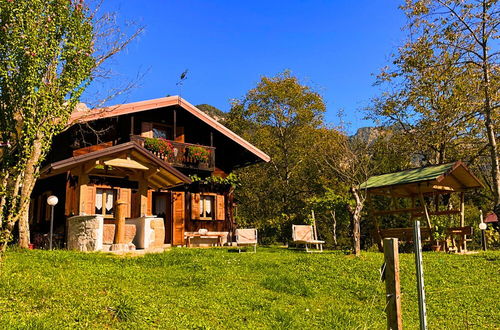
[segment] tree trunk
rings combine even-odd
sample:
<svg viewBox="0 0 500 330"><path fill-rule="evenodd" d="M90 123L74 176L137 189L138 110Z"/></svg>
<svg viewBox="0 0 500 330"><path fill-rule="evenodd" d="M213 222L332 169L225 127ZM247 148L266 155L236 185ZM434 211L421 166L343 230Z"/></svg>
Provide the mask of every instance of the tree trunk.
<svg viewBox="0 0 500 330"><path fill-rule="evenodd" d="M488 37L485 33L485 30L487 22L487 5L485 1L482 2L482 39L480 44L482 52L482 61L481 65L482 69L482 77L484 101L484 108L483 110L485 118L485 126L487 134L489 147L490 151L491 165L492 185L494 197L494 208L500 204L500 167L498 155L498 149L496 140L494 122L493 124L492 115L493 110L492 108L490 84L490 66L488 50Z"/></svg>
<svg viewBox="0 0 500 330"><path fill-rule="evenodd" d="M360 228L361 214L364 204L364 198L361 197L358 190L354 187L351 187L351 192L356 202L355 208L349 207L349 211L351 215L352 226L353 230L353 246L354 252L356 256L360 256L361 252L360 232Z"/></svg>
<svg viewBox="0 0 500 330"><path fill-rule="evenodd" d="M10 178L5 188L5 195L11 197L9 202L3 203L6 200L2 200L2 208L0 212L7 215L3 220L2 229L5 230L1 250L5 250L8 241L16 222L19 221L19 247L28 249L30 241L29 220L29 207L30 199L39 171L39 165L43 152L43 144L47 143L44 139L43 134L39 133L33 142L33 146L25 164L17 165L20 169L10 174Z"/></svg>

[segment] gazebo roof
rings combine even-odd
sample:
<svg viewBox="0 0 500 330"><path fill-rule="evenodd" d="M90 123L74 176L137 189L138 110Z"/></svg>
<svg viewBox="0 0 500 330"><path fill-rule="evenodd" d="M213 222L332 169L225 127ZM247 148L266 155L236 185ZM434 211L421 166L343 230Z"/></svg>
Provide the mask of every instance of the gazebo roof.
<svg viewBox="0 0 500 330"><path fill-rule="evenodd" d="M410 197L415 196L421 193L425 194L446 193L463 191L484 187L481 182L467 167L463 162L459 161L458 162L424 167L412 169L370 177L368 180L360 185L360 189L366 189L369 194L378 195L384 195L400 197Z"/></svg>

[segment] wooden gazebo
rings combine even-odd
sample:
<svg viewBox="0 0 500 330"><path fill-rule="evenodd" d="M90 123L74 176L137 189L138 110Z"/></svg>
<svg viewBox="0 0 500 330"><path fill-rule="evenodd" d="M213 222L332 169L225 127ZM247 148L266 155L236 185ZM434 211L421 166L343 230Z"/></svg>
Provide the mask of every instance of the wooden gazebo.
<svg viewBox="0 0 500 330"><path fill-rule="evenodd" d="M430 238L433 226L430 215L449 215L460 214L459 226L454 228L448 228L448 235L456 234L461 236L461 243L459 249L465 249L466 234L471 235L472 228L464 226L464 192L482 188L483 184L467 167L463 162L459 162L423 167L370 177L367 181L360 185L360 189L366 191L368 200L376 196L384 196L391 199L390 208L382 210L371 209L369 213L374 223L375 229L375 236L378 245L381 249L381 239L385 237L396 237L409 242L412 236L412 228L404 228L380 229L379 217L384 215L409 213L411 218L424 218L428 228L423 228L422 235ZM449 195L455 193L460 194L460 204L458 209L454 209L447 205L439 205L439 195ZM411 208L399 208L398 199L411 199ZM430 209L425 200L434 199L434 209Z"/></svg>

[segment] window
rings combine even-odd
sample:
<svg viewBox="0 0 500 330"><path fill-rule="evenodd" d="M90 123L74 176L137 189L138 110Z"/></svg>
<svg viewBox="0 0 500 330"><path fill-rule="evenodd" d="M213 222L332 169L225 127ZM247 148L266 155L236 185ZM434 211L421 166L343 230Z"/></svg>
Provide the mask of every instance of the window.
<svg viewBox="0 0 500 330"><path fill-rule="evenodd" d="M164 125L153 124L153 138L161 138L169 140L173 139L173 132L172 127Z"/></svg>
<svg viewBox="0 0 500 330"><path fill-rule="evenodd" d="M199 206L200 212L200 219L205 220L211 220L215 219L215 196L211 195L201 195L200 198Z"/></svg>
<svg viewBox="0 0 500 330"><path fill-rule="evenodd" d="M114 205L116 198L117 193L115 189L105 189L97 188L96 192L95 213L98 215L102 215L105 217L110 218L114 216Z"/></svg>

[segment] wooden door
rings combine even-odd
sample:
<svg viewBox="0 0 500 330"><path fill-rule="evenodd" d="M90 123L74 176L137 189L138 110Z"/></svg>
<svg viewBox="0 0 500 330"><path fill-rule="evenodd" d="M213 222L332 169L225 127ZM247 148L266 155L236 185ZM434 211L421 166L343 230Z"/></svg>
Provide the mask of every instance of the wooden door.
<svg viewBox="0 0 500 330"><path fill-rule="evenodd" d="M164 243L168 244L172 244L172 234L173 230L172 215L172 206L171 201L172 203L171 195L169 192L165 193L153 193L153 214L160 218L164 218L165 238Z"/></svg>
<svg viewBox="0 0 500 330"><path fill-rule="evenodd" d="M172 245L184 245L184 236L185 204L185 192L172 192L172 208L173 206L172 215L173 226Z"/></svg>

